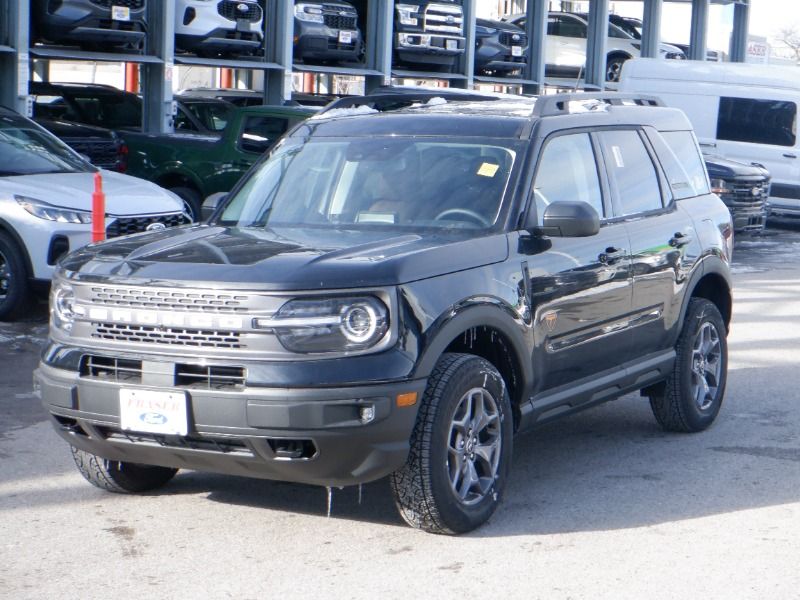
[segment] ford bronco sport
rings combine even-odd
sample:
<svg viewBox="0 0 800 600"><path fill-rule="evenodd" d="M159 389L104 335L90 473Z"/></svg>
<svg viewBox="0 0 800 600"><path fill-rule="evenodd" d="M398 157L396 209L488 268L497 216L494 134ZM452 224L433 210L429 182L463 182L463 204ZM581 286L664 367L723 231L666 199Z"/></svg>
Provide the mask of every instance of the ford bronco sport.
<svg viewBox="0 0 800 600"><path fill-rule="evenodd" d="M343 99L295 128L238 185L207 224L133 236L87 247L63 259L53 282L51 336L35 378L57 431L71 446L77 467L91 483L113 492L139 492L163 486L182 468L332 486L357 484L388 476L401 514L409 524L431 532L456 533L475 529L493 514L509 481L514 434L639 389L649 400L657 422L668 431L696 432L708 428L718 414L725 390L731 299L732 228L729 211L713 193L690 125L683 114L647 98L597 94L527 98L435 97L436 91Z"/></svg>

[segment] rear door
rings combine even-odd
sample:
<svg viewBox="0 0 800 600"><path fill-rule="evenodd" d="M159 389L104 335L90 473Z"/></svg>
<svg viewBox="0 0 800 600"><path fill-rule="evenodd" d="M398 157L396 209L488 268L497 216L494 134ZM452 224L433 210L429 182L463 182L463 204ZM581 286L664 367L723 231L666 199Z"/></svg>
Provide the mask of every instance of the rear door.
<svg viewBox="0 0 800 600"><path fill-rule="evenodd" d="M629 358L629 332L623 327L631 308L632 289L629 242L625 223L609 221L608 189L598 167L599 151L588 131L553 135L546 140L541 153L530 199L531 210L536 210L539 225L546 206L563 201L585 201L597 211L602 221L598 235L580 238L549 237L532 239L529 247L520 249L521 259L528 267L532 314L537 351L533 358L537 393L586 379L622 364Z"/></svg>
<svg viewBox="0 0 800 600"><path fill-rule="evenodd" d="M643 129L613 129L596 133L605 161L613 204L614 222L625 226L631 245L631 266L633 278L632 309L625 324L631 333L630 347L634 358L641 358L668 349L671 345L670 339L680 313L681 290L697 257L698 242L692 221L673 199L670 183L677 189L684 189L683 184L689 184L689 175L667 178L656 156L654 148ZM707 187L704 170L700 162L701 174L693 176ZM690 132L685 132L690 137L691 147L699 160L699 153ZM664 145L664 141L656 138L660 145Z"/></svg>

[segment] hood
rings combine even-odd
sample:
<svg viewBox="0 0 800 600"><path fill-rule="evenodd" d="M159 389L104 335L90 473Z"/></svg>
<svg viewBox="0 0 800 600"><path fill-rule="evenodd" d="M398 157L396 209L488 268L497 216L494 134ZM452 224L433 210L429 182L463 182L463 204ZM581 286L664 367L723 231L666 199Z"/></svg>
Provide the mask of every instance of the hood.
<svg viewBox="0 0 800 600"><path fill-rule="evenodd" d="M52 120L37 118L36 122L57 137L72 139L78 138L82 139L97 138L110 141L114 141L117 137L112 131L103 128L59 120Z"/></svg>
<svg viewBox="0 0 800 600"><path fill-rule="evenodd" d="M707 155L703 156L710 179L718 178L751 177L768 177L769 174L767 170L759 166L748 164L726 159L719 156Z"/></svg>
<svg viewBox="0 0 800 600"><path fill-rule="evenodd" d="M395 285L503 261L508 256L508 243L504 233L475 237L475 231L463 230L421 234L378 231L335 230L312 228L241 229L218 226L200 225L132 236L85 247L63 260L61 266L68 271L79 272L79 277L113 277L126 284L167 282L171 284L201 285L228 284L233 287L278 290L340 289Z"/></svg>
<svg viewBox="0 0 800 600"><path fill-rule="evenodd" d="M524 30L516 25L509 22L482 18L476 18L476 25L487 28L505 31L511 31L517 33L524 33Z"/></svg>
<svg viewBox="0 0 800 600"><path fill-rule="evenodd" d="M94 172L70 173L15 176L0 178L0 195L22 195L58 206L79 210L91 210L91 200L94 189ZM183 211L183 204L175 195L147 181L118 173L102 170L103 188L106 195L106 212L112 216L142 215L179 212Z"/></svg>

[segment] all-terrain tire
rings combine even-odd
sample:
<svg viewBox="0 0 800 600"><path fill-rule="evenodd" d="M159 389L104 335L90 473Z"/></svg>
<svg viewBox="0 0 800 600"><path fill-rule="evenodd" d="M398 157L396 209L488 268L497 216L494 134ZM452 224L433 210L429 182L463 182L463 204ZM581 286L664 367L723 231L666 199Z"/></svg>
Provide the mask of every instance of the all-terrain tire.
<svg viewBox="0 0 800 600"><path fill-rule="evenodd" d="M466 354L444 354L434 369L421 402L416 424L410 440L410 453L405 465L390 476L390 482L400 514L409 525L432 533L455 534L471 531L486 522L495 511L502 497L511 464L513 423L510 402L504 381L492 364L477 356ZM487 424L482 430L477 426L479 402ZM473 468L462 468L470 455L463 453L471 447L474 451L471 458ZM458 481L462 483L459 490L468 490L466 497L459 496ZM452 449L460 447L465 451L457 456ZM470 415L475 415L473 425L468 426ZM490 455L492 460L483 460L482 455ZM472 480L474 485L463 485Z"/></svg>
<svg viewBox="0 0 800 600"><path fill-rule="evenodd" d="M692 298L689 302L681 333L676 344L676 360L671 374L665 383L650 391L650 403L655 418L664 430L678 432L700 432L712 424L720 410L724 395L727 377L727 354L726 327L720 312L712 302L702 298ZM699 336L706 336L707 342L702 341Z"/></svg>
<svg viewBox="0 0 800 600"><path fill-rule="evenodd" d="M8 234L0 232L0 321L11 321L21 316L30 307L31 291L28 272L22 251L17 244Z"/></svg>
<svg viewBox="0 0 800 600"><path fill-rule="evenodd" d="M149 491L162 487L174 477L178 469L107 460L72 446L73 459L78 469L85 479L97 487L115 493L133 493Z"/></svg>

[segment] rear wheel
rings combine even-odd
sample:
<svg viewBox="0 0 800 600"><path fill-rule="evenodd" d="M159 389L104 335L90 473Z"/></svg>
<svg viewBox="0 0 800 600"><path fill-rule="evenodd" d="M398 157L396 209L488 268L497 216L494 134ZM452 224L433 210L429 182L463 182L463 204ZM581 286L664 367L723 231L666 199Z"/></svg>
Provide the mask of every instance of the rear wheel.
<svg viewBox="0 0 800 600"><path fill-rule="evenodd" d="M676 361L672 372L665 384L650 392L650 403L656 420L666 431L689 432L702 431L712 424L720 410L725 390L727 375L727 351L726 328L720 312L712 302L702 298L691 298L682 329L676 347Z"/></svg>
<svg viewBox="0 0 800 600"><path fill-rule="evenodd" d="M177 472L178 469L107 460L79 449L72 447L72 453L75 464L85 479L97 487L114 493L132 493L149 491L161 487L171 480Z"/></svg>
<svg viewBox="0 0 800 600"><path fill-rule="evenodd" d="M0 321L8 321L16 319L24 313L28 306L31 294L30 290L29 277L22 252L16 243L8 234L0 232Z"/></svg>
<svg viewBox="0 0 800 600"><path fill-rule="evenodd" d="M449 534L468 532L485 523L495 511L505 487L510 466L512 445L512 424L510 403L503 380L493 365L481 358L466 354L444 354L431 376L420 407L416 425L412 435L410 453L406 465L391 475L390 480L396 503L403 518L411 526L431 532Z"/></svg>
<svg viewBox="0 0 800 600"><path fill-rule="evenodd" d="M168 188L173 193L180 197L184 205L184 209L191 218L193 222L200 222L202 200L199 192L192 188L180 186Z"/></svg>

